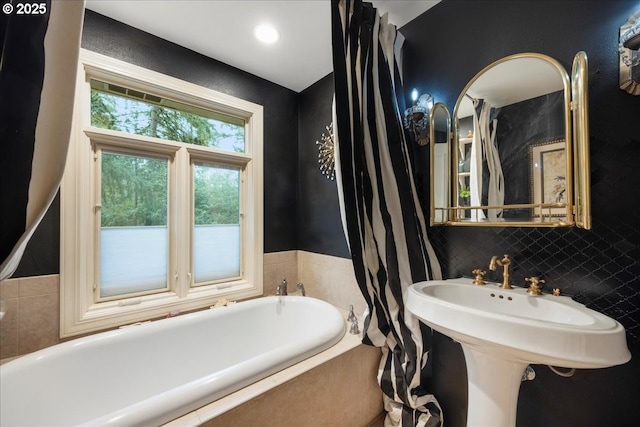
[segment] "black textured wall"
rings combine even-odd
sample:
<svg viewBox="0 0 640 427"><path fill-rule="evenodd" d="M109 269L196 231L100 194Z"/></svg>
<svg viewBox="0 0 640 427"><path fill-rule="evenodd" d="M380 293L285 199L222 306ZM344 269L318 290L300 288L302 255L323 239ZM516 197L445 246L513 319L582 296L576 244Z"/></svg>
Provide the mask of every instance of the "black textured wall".
<svg viewBox="0 0 640 427"><path fill-rule="evenodd" d="M640 9L640 1L524 1L445 0L400 29L406 38L404 56L405 88L408 100L412 88L431 93L437 102L444 102L451 111L464 85L483 67L504 56L522 52L540 52L556 58L570 71L574 54L583 49L589 56L589 98L593 229L434 227L429 232L447 278L469 275L473 268L487 267L490 256L509 253L514 260L513 271L516 283L523 283L524 276L541 275L549 286L558 287L579 301L620 321L626 328L633 361L621 366L595 370L579 370L571 379L554 375L546 366L535 366L537 379L521 384L517 427L599 427L604 426L629 427L638 425L636 409L640 386L640 260L640 201L638 166L640 162L640 99L618 89L618 59L616 43L619 28L635 10ZM324 242L323 233L337 233L341 226L337 210L320 210L317 206L338 206L334 185L320 177L313 155L314 143L330 118L330 105L333 89L326 81L328 77L302 93L300 127L300 249L345 257L346 248ZM433 390L443 406L446 426L463 427L466 420L466 370L460 345L437 333L431 359L433 376L425 385ZM428 166L427 148L418 150L417 180L425 199L428 194Z"/></svg>
<svg viewBox="0 0 640 427"><path fill-rule="evenodd" d="M535 381L523 383L520 394L517 427L614 426L635 426L638 422L635 408L640 390L640 284L640 198L637 164L640 160L640 99L618 89L617 30L640 5L639 1L522 1L445 0L401 29L406 38L405 51L406 94L415 86L421 92L429 92L452 111L459 94L469 79L486 65L504 56L527 51L544 53L558 60L570 71L574 54L583 49L589 57L589 99L593 230L580 229L435 227L430 230L431 239L447 277L469 276L474 268L486 268L491 255L511 254L515 283L523 283L524 276L539 275L545 278L548 287L558 287L579 301L620 321L626 328L633 359L627 365L599 370L580 370L570 379L558 377L543 366L535 366L538 376ZM433 358L435 375L434 390L444 407L447 426L463 426L466 416L466 373L460 347L443 336L437 336ZM423 163L420 173L424 176L427 164Z"/></svg>
<svg viewBox="0 0 640 427"><path fill-rule="evenodd" d="M297 249L296 209L296 202L298 119L298 93L164 40L91 11L86 10L81 47L124 61L246 100L264 105L264 247L265 253ZM59 273L59 205L56 201L37 230L14 277Z"/></svg>
<svg viewBox="0 0 640 427"><path fill-rule="evenodd" d="M505 180L510 185L505 185L505 204L530 203L534 200L529 184L532 179L531 160L531 150L534 145L554 141L565 137L564 114L564 100L562 91L511 105L501 108L497 117L498 121L495 140L500 141L499 150L501 165ZM508 211L503 213L505 218L518 216ZM488 176L486 176L487 184L482 187L488 190ZM529 216L530 210L526 210ZM526 122L526 126L521 125Z"/></svg>
<svg viewBox="0 0 640 427"><path fill-rule="evenodd" d="M298 146L299 160L298 215L298 228L299 244L298 249L313 252L348 258L350 256L339 216L339 206L337 192L336 181L327 179L319 170L317 141L321 139L322 133L327 134L326 126L331 123L331 110L334 88L333 74L330 74L300 93L299 136Z"/></svg>

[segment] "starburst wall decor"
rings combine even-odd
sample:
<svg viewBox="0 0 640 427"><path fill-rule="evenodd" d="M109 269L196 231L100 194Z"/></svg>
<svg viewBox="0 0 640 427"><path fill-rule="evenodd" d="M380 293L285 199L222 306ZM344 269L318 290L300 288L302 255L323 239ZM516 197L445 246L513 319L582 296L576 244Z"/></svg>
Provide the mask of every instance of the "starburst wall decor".
<svg viewBox="0 0 640 427"><path fill-rule="evenodd" d="M315 142L318 146L318 158L319 168L321 172L327 179L334 180L335 178L335 168L333 124L331 123L325 127L327 134L323 133L320 140Z"/></svg>

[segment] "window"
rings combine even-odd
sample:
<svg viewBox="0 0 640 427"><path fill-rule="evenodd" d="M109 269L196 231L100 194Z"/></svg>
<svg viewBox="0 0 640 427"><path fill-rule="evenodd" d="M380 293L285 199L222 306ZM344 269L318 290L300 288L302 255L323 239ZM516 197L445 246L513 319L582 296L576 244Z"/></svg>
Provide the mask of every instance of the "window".
<svg viewBox="0 0 640 427"><path fill-rule="evenodd" d="M206 307L223 298L237 299L262 295L262 106L248 102L81 49L71 142L61 193L61 337L70 336L162 316L173 310L187 310Z"/></svg>
<svg viewBox="0 0 640 427"><path fill-rule="evenodd" d="M113 296L120 298L129 294L168 291L167 270L169 234L168 225L168 171L169 159L160 157L156 158L141 154L134 154L105 151L98 147L95 151L101 164L96 170L100 183L99 189L100 201L99 208L96 212L99 217L96 221L98 238L96 248L100 257L97 265L96 296L98 301Z"/></svg>

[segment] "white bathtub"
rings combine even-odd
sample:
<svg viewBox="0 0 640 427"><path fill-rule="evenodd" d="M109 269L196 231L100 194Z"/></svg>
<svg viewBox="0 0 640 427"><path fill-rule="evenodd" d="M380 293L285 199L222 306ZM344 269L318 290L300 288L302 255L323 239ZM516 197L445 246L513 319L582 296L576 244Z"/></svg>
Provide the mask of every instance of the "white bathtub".
<svg viewBox="0 0 640 427"><path fill-rule="evenodd" d="M185 414L333 346L345 334L345 323L342 313L330 304L310 297L263 297L232 305L148 323L120 330L102 333L60 344L22 357L0 366L0 427L30 426L150 426L159 425Z"/></svg>

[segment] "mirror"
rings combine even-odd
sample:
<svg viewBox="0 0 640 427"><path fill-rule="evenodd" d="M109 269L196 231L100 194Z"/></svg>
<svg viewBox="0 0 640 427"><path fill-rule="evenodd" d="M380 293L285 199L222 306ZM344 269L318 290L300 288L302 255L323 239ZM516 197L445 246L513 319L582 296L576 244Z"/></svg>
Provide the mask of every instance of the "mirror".
<svg viewBox="0 0 640 427"><path fill-rule="evenodd" d="M451 142L451 118L448 110L443 103L436 103L431 110L430 115L430 141L432 141L430 152L430 161L431 179L432 187L436 190L430 192L431 196L431 206L430 225L445 224L448 219L448 199L450 178L449 173L450 155L449 151Z"/></svg>
<svg viewBox="0 0 640 427"><path fill-rule="evenodd" d="M490 64L473 77L459 96L453 112L453 138L447 151L449 163L448 172L439 171L437 164L444 154L432 154L432 216L434 224L501 226L578 226L590 229L587 85L587 59L583 51L575 57L571 82L567 72L561 64L549 56L535 53L525 53L508 56ZM431 128L437 128L436 120L445 113L434 112ZM440 182L445 178L450 183L447 187Z"/></svg>

